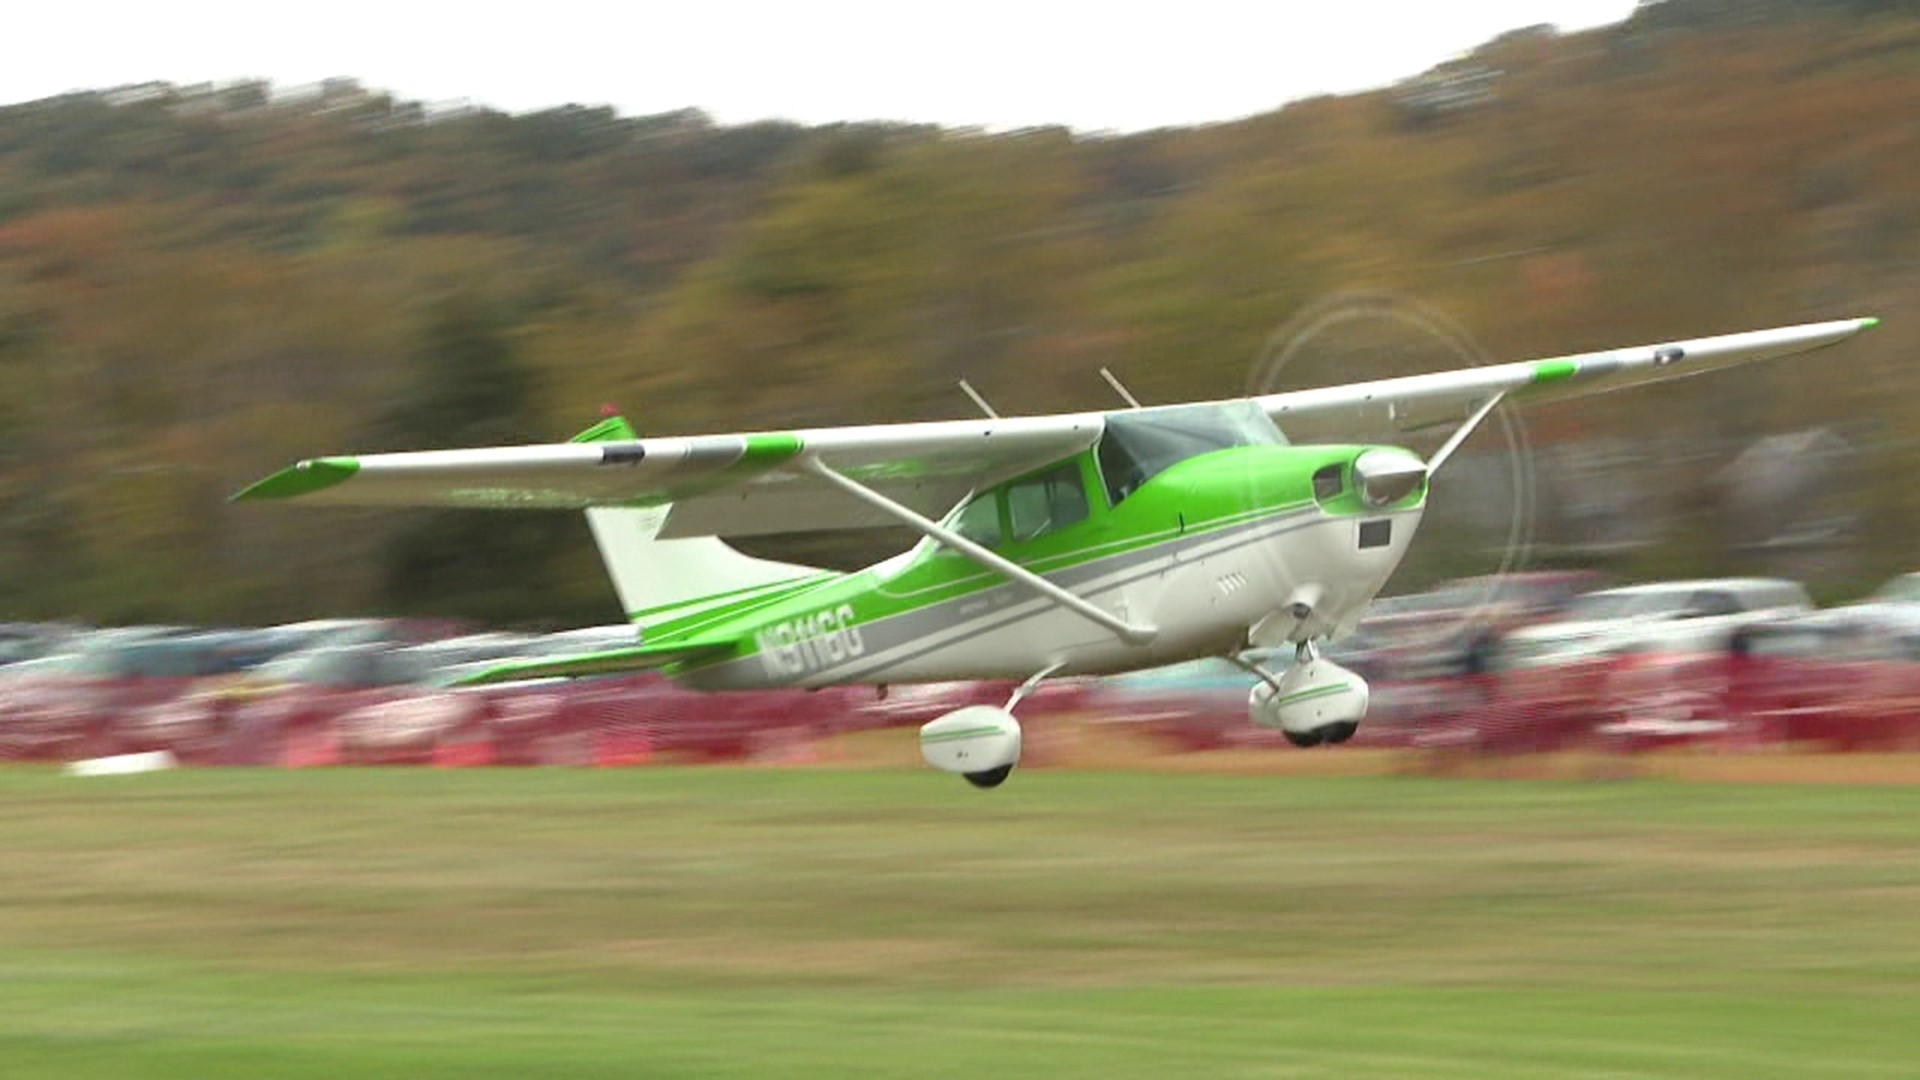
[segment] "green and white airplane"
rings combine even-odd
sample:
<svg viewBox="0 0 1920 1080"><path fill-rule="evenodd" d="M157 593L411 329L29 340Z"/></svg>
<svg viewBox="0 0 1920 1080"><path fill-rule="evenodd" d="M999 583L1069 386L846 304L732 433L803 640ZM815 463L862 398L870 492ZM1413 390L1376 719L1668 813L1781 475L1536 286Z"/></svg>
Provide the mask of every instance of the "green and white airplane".
<svg viewBox="0 0 1920 1080"><path fill-rule="evenodd" d="M709 690L979 679L1021 680L1004 707L968 706L926 724L919 736L926 761L987 788L1004 781L1021 754L1017 703L1046 677L1113 673L1217 655L1258 674L1249 715L1301 745L1347 740L1367 711L1366 682L1318 654L1316 643L1350 631L1401 560L1419 525L1434 474L1497 405L1610 390L1833 345L1878 322L1852 319L1224 401L1119 411L644 439L616 415L562 444L327 457L302 461L239 492L237 499L296 499L310 504L584 510L620 597L639 631L633 647L503 664L471 678L473 683L657 669L684 685ZM719 537L905 524L924 537L913 549L852 574L746 557ZM1426 460L1401 447L1319 441L1382 423L1399 432L1453 425L1445 443ZM1292 644L1294 661L1272 672L1247 655Z"/></svg>

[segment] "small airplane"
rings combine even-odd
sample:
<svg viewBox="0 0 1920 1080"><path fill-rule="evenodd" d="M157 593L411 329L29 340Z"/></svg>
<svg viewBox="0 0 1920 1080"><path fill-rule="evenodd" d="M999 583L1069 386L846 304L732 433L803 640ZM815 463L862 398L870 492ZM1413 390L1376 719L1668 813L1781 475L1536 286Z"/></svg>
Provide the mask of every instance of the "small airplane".
<svg viewBox="0 0 1920 1080"><path fill-rule="evenodd" d="M1018 680L1004 707L969 705L924 725L919 738L926 762L985 788L1000 785L1020 760L1021 730L1012 710L1045 678L1115 673L1217 655L1255 674L1249 716L1303 746L1346 741L1367 713L1366 681L1320 655L1318 644L1352 630L1403 557L1424 513L1432 477L1497 405L1606 391L1831 346L1879 322L1861 318L1221 401L1066 414L898 424L641 439L624 418L613 414L567 443L316 458L300 462L239 491L235 499L294 499L313 504L583 510L638 638L633 646L503 663L469 677L469 684L657 669L688 687L717 690L980 679ZM912 549L851 574L748 557L720 537L905 524L923 537ZM1437 451L1425 459L1402 447L1314 441L1382 422L1399 432L1453 427ZM1292 645L1292 661L1275 672L1256 653Z"/></svg>

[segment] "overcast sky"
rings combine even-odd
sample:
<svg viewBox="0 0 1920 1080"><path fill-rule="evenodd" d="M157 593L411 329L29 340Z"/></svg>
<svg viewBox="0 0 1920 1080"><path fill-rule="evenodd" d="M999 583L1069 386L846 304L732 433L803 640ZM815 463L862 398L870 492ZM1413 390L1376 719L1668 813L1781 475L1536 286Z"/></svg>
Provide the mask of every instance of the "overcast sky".
<svg viewBox="0 0 1920 1080"><path fill-rule="evenodd" d="M470 4L444 15L404 1L148 3L31 3L9 13L7 62L0 66L0 103L152 80L188 83L265 77L283 88L343 75L412 100L472 102L517 111L568 103L611 104L630 116L698 106L725 123L778 116L810 123L858 119L894 119L1001 128L1054 123L1126 131L1237 118L1304 96L1379 86L1419 71L1512 28L1547 22L1572 30L1621 20L1634 0L1483 0L1435 5L1413 0L1266 1L1170 0L1149 4L984 0L953 2L826 0L763 4L726 1Z"/></svg>

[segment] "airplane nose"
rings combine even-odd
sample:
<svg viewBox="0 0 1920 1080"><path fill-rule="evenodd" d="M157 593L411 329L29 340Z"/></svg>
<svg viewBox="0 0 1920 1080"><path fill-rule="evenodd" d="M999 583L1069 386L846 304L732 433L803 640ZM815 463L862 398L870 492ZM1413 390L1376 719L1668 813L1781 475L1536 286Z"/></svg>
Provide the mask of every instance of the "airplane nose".
<svg viewBox="0 0 1920 1080"><path fill-rule="evenodd" d="M1353 463L1354 480L1364 504L1375 509L1391 505L1414 493L1427 478L1428 470L1425 462L1410 452L1393 446L1366 450Z"/></svg>

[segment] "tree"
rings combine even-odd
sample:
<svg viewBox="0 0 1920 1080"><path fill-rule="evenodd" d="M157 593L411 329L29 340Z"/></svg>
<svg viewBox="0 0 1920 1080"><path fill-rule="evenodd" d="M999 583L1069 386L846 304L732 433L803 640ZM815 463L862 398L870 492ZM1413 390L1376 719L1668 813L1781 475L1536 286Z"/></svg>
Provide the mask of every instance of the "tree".
<svg viewBox="0 0 1920 1080"><path fill-rule="evenodd" d="M589 539L580 515L451 510L425 513L390 539L385 551L385 592L399 611L412 614L458 616L494 623L550 622L556 619L602 621L613 615L607 606L597 608L561 587L563 556ZM511 306L463 294L439 303L431 313L416 364L414 393L384 419L386 442L410 448L496 445L537 439L529 380L517 357L511 333Z"/></svg>

